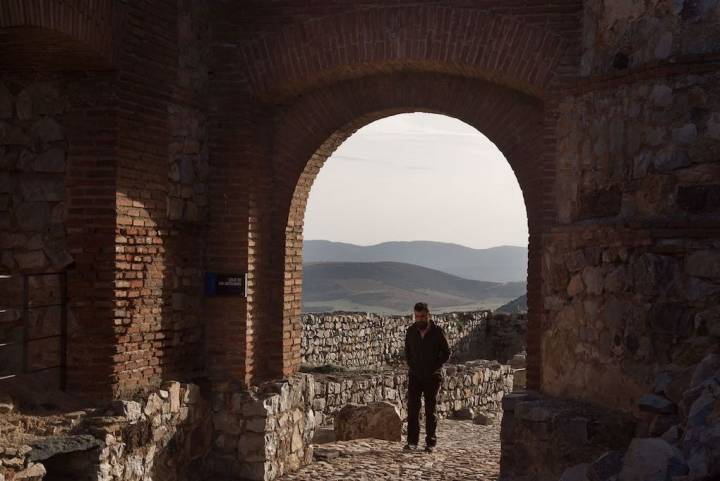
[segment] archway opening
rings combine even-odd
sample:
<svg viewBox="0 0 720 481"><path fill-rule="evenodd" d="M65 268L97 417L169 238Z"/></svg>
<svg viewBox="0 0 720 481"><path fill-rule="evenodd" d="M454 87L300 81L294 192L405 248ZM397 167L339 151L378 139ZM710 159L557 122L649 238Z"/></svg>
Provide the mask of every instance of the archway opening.
<svg viewBox="0 0 720 481"><path fill-rule="evenodd" d="M314 180L303 220L303 312L359 311L390 314L407 314L415 299L427 301L435 312L489 309L494 310L523 294L527 275L527 214L521 190L514 173L499 149L475 128L457 119L438 114L410 113L389 116L366 125L343 142L327 161Z"/></svg>
<svg viewBox="0 0 720 481"><path fill-rule="evenodd" d="M527 273L528 217L518 179L528 179L527 167L521 163L518 177L496 145L471 125L455 117L414 109L392 109L365 115L335 132L317 150L306 165L295 186L286 224L283 301L285 325L291 324L298 344L304 282L309 280L303 273L303 260L313 270L304 312L346 310L394 314L405 313L421 296L439 311L493 309L522 296ZM309 193L327 159L337 155L335 165L350 164L347 184L328 166L326 172L332 177L321 217L330 229L339 229L348 218L346 237L333 240L347 243L355 235L365 247L365 254L351 246L312 242L304 258L302 249ZM395 269L402 266L385 264L359 265L362 261L403 263L426 269L423 273L432 278L444 272L446 283L462 284L463 295L434 296L432 283L413 286L407 282L407 277L417 277L419 272L399 274ZM377 281L378 270L390 268L398 283L390 287ZM392 151L392 142L404 136L406 141L396 152ZM364 268L363 276L349 275L348 269ZM503 226L490 234L483 224ZM518 125L513 137L520 138L524 126ZM353 205L367 205L365 212L351 209ZM514 228L508 228L508 216L516 219ZM497 246L501 252L476 252ZM469 294L474 288L486 291L481 295ZM498 178L493 182L487 177L490 170ZM346 265L328 264L328 261L353 263ZM488 213L486 219L478 219L482 210ZM507 206L504 210L497 208L498 202ZM370 140L362 140L366 131ZM458 214L453 222L452 210ZM299 360L299 351L292 358Z"/></svg>
<svg viewBox="0 0 720 481"><path fill-rule="evenodd" d="M317 152L302 175L311 177L296 188L286 231L286 255L303 246L301 275L297 274L297 256L285 276L286 306L297 301L302 292L301 370L315 373L319 392L335 376L364 379L339 383L349 391L325 398L315 416L319 425L316 442L332 440L331 420L347 402L365 403L380 401L396 402L403 418L407 413L404 401L407 383L403 367L403 338L411 320L407 315L416 301L429 302L436 321L443 326L454 350L448 378L486 369L488 359L506 364L517 354L525 355L527 316L521 315L521 327L509 343L507 328L501 335L492 311L521 297L526 310L528 224L524 198L515 173L497 146L475 128L461 120L436 113L393 113L375 116L321 152L323 163L317 163ZM497 370L464 395L442 389L437 412L445 420L464 414L478 419L499 417L503 387L510 393L511 366ZM499 425L467 435L485 435L499 463L500 446ZM445 432L453 438L469 426L448 420ZM394 385L372 388L391 373ZM351 387L365 382L370 388L361 391ZM507 325L518 319L505 316L500 321ZM497 386L499 391L490 393L485 384ZM465 362L459 371L454 364Z"/></svg>
<svg viewBox="0 0 720 481"><path fill-rule="evenodd" d="M252 346L262 346L262 350L248 349L249 360L265 370L249 369L250 382L289 375L297 371L301 363L302 251L303 225L308 195L315 178L327 159L352 133L376 120L398 114L413 112L438 113L461 120L487 135L505 156L515 173L527 206L528 244L528 386L537 390L541 381L538 341L541 327L540 246L544 226L555 216L551 205L554 174L551 168L543 121L543 104L540 100L487 82L434 75L419 74L375 77L349 82L303 97L277 114L273 136L272 170L283 174L273 186L257 185L250 195L258 197L270 187L276 191L272 209L277 222L265 225L250 219L250 237L257 240L253 245L254 261L250 266L248 313L248 327L256 330ZM272 288L259 291L265 285ZM266 262L256 263L264 257Z"/></svg>

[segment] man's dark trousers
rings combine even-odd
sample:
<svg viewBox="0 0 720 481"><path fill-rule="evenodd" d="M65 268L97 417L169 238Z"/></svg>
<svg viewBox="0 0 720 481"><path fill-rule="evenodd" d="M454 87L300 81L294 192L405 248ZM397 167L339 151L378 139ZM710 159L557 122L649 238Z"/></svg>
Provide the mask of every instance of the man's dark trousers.
<svg viewBox="0 0 720 481"><path fill-rule="evenodd" d="M440 387L442 379L441 374L437 373L423 378L410 374L408 384L408 444L418 445L420 429L419 422L419 416L421 404L421 396L424 396L425 402L426 436L426 445L434 447L436 444L436 432L437 422L436 409L437 397Z"/></svg>

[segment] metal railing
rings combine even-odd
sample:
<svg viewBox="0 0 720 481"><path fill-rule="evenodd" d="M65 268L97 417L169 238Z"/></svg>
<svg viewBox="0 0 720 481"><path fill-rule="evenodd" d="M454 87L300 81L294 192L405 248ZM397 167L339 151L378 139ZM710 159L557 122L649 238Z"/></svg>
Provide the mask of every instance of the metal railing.
<svg viewBox="0 0 720 481"><path fill-rule="evenodd" d="M22 337L20 341L8 341L0 339L0 350L19 345L21 346L21 361L20 372L10 372L0 376L0 381L11 379L21 374L32 374L55 369L59 370L59 388L64 391L66 387L67 355L67 332L68 328L67 307L68 302L67 275L66 271L58 273L41 273L10 275L0 275L0 286L9 280L20 278L22 283L21 306L0 306L0 312L5 312L10 309L21 309L21 321ZM59 333L35 337L31 337L30 322L30 314L32 310L46 309L56 307L60 308ZM59 341L59 357L58 364L39 368L31 369L29 355L29 347L31 343L55 338ZM56 276L58 281L57 285L59 290L58 296L59 302L48 304L33 304L30 295L30 279L37 277L49 277Z"/></svg>

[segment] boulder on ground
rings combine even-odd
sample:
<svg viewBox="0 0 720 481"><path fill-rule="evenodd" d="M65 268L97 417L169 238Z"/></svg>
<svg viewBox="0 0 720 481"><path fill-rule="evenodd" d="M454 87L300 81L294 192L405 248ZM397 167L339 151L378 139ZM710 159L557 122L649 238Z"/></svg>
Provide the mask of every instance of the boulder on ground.
<svg viewBox="0 0 720 481"><path fill-rule="evenodd" d="M595 460L588 468L588 477L589 481L610 481L617 478L617 476L621 469L623 464L623 454L619 451L608 451Z"/></svg>
<svg viewBox="0 0 720 481"><path fill-rule="evenodd" d="M30 463L27 468L15 474L13 479L17 481L42 481L46 474L46 470L43 464L37 463Z"/></svg>
<svg viewBox="0 0 720 481"><path fill-rule="evenodd" d="M618 481L665 481L675 476L682 476L688 473L688 468L679 450L660 438L634 438L625 455L623 465L618 477Z"/></svg>
<svg viewBox="0 0 720 481"><path fill-rule="evenodd" d="M586 462L566 469L560 477L560 481L588 481L587 471L589 466Z"/></svg>
<svg viewBox="0 0 720 481"><path fill-rule="evenodd" d="M495 423L495 415L491 413L481 413L476 414L473 420L474 424L483 425L491 425Z"/></svg>
<svg viewBox="0 0 720 481"><path fill-rule="evenodd" d="M644 394L638 401L638 406L640 410L647 412L658 414L674 414L677 410L677 406L670 400L662 396L655 394Z"/></svg>
<svg viewBox="0 0 720 481"><path fill-rule="evenodd" d="M453 412L453 419L464 420L472 420L475 416L474 410L469 407L464 407Z"/></svg>
<svg viewBox="0 0 720 481"><path fill-rule="evenodd" d="M690 385L691 388L697 387L704 383L707 380L720 371L720 355L715 353L710 353L697 365L693 373Z"/></svg>
<svg viewBox="0 0 720 481"><path fill-rule="evenodd" d="M388 402L374 402L366 405L349 404L345 406L336 414L334 422L335 433L337 441L367 438L372 438L393 441L401 441L402 421L398 407Z"/></svg>
<svg viewBox="0 0 720 481"><path fill-rule="evenodd" d="M660 414L653 417L650 423L649 430L649 435L652 437L661 437L672 427L681 424L682 420L679 415L665 414Z"/></svg>
<svg viewBox="0 0 720 481"><path fill-rule="evenodd" d="M6 393L0 393L0 414L7 414L13 412L15 408L15 403L11 397Z"/></svg>

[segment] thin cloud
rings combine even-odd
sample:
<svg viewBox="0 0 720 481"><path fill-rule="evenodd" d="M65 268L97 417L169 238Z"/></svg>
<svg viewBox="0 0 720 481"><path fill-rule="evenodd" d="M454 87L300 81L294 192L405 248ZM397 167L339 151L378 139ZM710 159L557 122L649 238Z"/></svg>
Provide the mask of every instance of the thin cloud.
<svg viewBox="0 0 720 481"><path fill-rule="evenodd" d="M370 163L400 167L404 169L419 170L425 170L429 171L434 169L428 166L422 165L411 165L399 163L379 158L361 157L357 156L341 155L334 154L330 159L334 159L343 160L351 162Z"/></svg>

